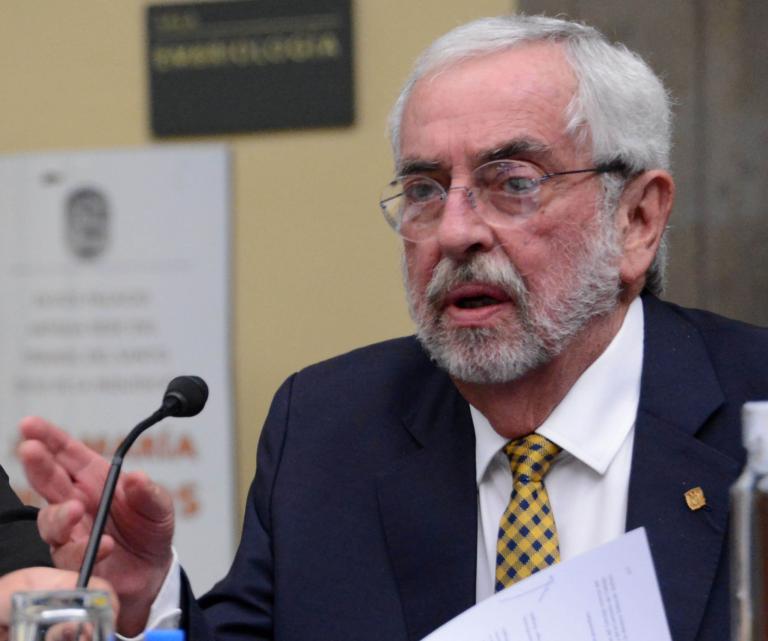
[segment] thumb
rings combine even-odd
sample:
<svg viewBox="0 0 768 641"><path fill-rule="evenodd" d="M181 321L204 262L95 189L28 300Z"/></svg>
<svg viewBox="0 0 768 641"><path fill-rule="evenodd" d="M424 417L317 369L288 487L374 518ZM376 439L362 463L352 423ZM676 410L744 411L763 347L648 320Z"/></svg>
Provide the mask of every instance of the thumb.
<svg viewBox="0 0 768 641"><path fill-rule="evenodd" d="M150 521L162 523L173 520L173 501L167 490L155 483L144 472L134 472L125 475L123 486L126 506L138 515Z"/></svg>
<svg viewBox="0 0 768 641"><path fill-rule="evenodd" d="M146 560L151 560L158 566L169 567L172 556L171 546L174 532L174 520L173 501L168 491L150 480L146 474L139 472L127 474L123 481L120 499L113 504L112 517L117 543L133 556Z"/></svg>

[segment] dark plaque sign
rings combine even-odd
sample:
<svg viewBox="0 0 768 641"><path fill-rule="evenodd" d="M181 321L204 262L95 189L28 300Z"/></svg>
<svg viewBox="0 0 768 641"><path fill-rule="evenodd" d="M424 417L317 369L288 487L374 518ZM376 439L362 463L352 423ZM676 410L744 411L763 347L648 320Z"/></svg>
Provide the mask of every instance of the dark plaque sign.
<svg viewBox="0 0 768 641"><path fill-rule="evenodd" d="M353 119L351 0L239 0L235 1L186 3L149 6L147 13L148 47L152 130L157 136L229 133L271 129L350 125Z"/></svg>

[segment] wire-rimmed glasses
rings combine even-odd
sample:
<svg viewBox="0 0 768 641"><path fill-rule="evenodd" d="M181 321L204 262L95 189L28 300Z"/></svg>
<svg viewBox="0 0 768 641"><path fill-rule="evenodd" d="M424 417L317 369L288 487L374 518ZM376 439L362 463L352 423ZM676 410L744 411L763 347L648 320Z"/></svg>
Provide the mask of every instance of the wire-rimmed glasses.
<svg viewBox="0 0 768 641"><path fill-rule="evenodd" d="M617 161L589 168L550 173L544 173L536 166L526 162L511 160L497 160L483 164L472 171L470 186L445 186L436 179L424 174L408 174L397 177L386 186L382 192L379 204L383 214L390 226L405 239L416 242L425 240L433 236L450 190L464 191L471 208L491 226L502 227L514 225L518 220L537 211L539 207L541 187L544 183L554 178L570 174L589 173L626 172L626 167L621 161Z"/></svg>

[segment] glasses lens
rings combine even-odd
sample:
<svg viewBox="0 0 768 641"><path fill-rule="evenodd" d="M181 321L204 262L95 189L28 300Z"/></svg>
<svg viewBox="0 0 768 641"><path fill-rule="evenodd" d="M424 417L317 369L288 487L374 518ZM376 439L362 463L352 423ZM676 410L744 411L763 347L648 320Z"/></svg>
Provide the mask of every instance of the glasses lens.
<svg viewBox="0 0 768 641"><path fill-rule="evenodd" d="M470 206L489 225L502 227L514 225L521 217L534 213L538 208L539 188L543 174L533 165L522 162L502 160L489 162L474 170L472 187L450 187L449 189L465 189ZM380 206L387 221L403 238L417 242L433 237L447 195L446 188L432 178L414 175L397 178L387 185L381 195Z"/></svg>
<svg viewBox="0 0 768 641"><path fill-rule="evenodd" d="M445 191L441 185L432 179L424 176L407 176L396 179L387 185L381 195L380 206L385 217L391 226L404 238L418 242L430 236L437 220L445 197Z"/></svg>
<svg viewBox="0 0 768 641"><path fill-rule="evenodd" d="M482 214L490 225L511 225L518 218L536 211L538 207L539 187L542 175L535 166L525 163L505 161L495 161L478 167L474 173L477 189L482 199L490 205L483 208Z"/></svg>

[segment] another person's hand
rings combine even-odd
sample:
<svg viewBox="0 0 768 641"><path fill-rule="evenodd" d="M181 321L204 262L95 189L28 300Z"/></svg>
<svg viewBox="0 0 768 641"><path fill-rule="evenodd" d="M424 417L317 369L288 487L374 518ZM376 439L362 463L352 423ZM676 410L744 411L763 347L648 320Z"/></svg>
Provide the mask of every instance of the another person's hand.
<svg viewBox="0 0 768 641"><path fill-rule="evenodd" d="M11 603L11 597L13 593L22 591L70 589L76 586L77 574L71 571L42 567L35 567L15 571L0 577L0 641L7 641L9 634ZM119 612L119 602L112 588L109 583L99 578L94 577L90 580L88 588L104 590L110 593L113 613L116 620Z"/></svg>
<svg viewBox="0 0 768 641"><path fill-rule="evenodd" d="M133 636L144 629L151 605L161 587L172 561L171 546L174 528L173 503L168 493L150 480L145 474L137 472L122 475L117 485L109 518L99 548L94 574L107 579L114 587L121 601L121 612L117 628L124 635ZM109 467L108 462L84 444L45 420L35 417L27 417L20 424L22 438L18 451L30 484L49 503L39 512L38 525L42 537L51 547L52 556L56 567L72 570L80 569L85 549Z"/></svg>

